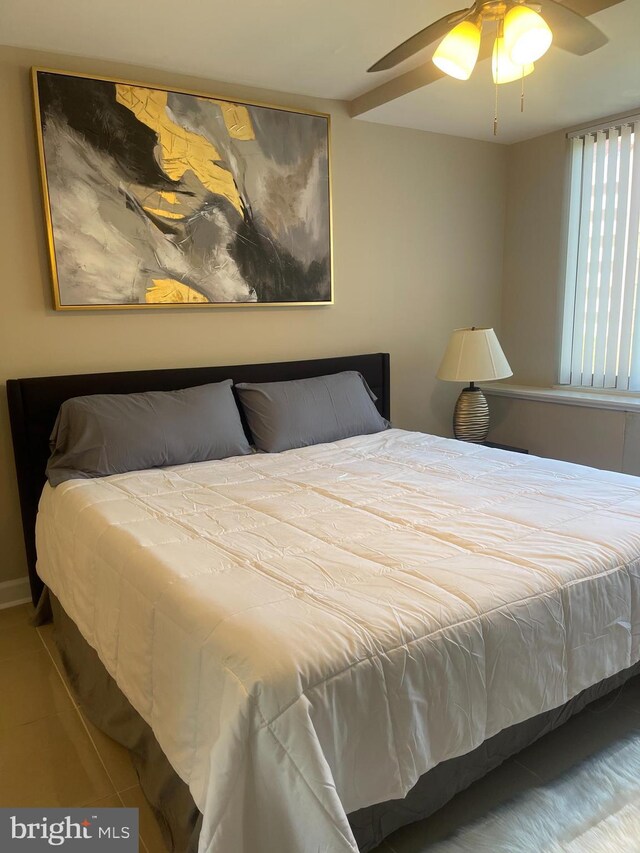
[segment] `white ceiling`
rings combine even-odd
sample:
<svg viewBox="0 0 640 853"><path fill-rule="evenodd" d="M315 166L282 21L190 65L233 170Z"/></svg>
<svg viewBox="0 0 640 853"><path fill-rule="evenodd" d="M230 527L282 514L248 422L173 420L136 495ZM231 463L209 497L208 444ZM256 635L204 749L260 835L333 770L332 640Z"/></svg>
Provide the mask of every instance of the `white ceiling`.
<svg viewBox="0 0 640 853"><path fill-rule="evenodd" d="M381 74L367 74L365 69L398 43L441 16L467 4L463 0L315 0L155 0L3 0L2 40L5 44L133 63L217 80L346 101L412 67L410 63ZM585 57L575 57L552 47L525 83L526 98L525 113L519 113L519 83L500 88L500 127L497 141L506 143L640 107L640 0L625 1L590 18L610 37L610 44ZM359 117L365 120L492 140L493 95L489 62L480 63L470 81L462 82L446 78Z"/></svg>

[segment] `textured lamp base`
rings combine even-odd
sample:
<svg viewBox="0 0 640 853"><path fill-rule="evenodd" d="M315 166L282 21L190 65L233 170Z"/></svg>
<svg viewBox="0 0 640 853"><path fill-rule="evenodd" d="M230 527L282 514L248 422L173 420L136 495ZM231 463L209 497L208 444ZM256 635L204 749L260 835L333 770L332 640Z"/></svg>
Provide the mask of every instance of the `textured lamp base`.
<svg viewBox="0 0 640 853"><path fill-rule="evenodd" d="M489 429L489 407L483 392L472 384L468 387L463 389L456 403L453 419L454 436L459 440L471 442L481 442L485 440Z"/></svg>

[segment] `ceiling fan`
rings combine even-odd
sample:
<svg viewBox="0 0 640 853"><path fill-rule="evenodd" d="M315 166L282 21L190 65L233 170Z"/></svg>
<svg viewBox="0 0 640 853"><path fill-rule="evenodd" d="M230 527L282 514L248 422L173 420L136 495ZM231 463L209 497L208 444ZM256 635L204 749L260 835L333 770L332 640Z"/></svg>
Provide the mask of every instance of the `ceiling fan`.
<svg viewBox="0 0 640 853"><path fill-rule="evenodd" d="M566 5L555 0L539 0L535 3L524 0L477 0L471 7L448 14L418 32L402 43L369 68L369 72L388 70L405 61L436 41L442 39L433 56L433 62L442 72L459 79L469 79L479 57L492 55L493 75L495 84L506 83L525 76L533 71L533 63L545 53L553 42L556 46L576 55L584 55L606 44L608 40L605 34L575 8L585 7L585 13L589 14L613 4L606 0L572 0ZM487 45L481 44L488 39L493 40L493 50L487 50Z"/></svg>

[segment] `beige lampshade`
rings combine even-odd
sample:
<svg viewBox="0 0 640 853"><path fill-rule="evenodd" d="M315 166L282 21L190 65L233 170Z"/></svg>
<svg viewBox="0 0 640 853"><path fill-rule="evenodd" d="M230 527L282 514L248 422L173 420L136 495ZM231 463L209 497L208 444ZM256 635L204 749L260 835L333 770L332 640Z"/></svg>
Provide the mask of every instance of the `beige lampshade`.
<svg viewBox="0 0 640 853"><path fill-rule="evenodd" d="M505 378L513 374L493 329L484 329L466 328L453 331L437 374L437 378L449 381L470 382L495 380Z"/></svg>

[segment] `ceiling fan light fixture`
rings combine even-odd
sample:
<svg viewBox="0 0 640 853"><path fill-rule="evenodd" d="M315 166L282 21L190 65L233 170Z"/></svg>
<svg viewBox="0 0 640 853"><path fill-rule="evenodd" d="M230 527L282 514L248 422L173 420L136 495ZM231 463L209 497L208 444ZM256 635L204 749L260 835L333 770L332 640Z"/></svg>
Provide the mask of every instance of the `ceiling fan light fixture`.
<svg viewBox="0 0 640 853"><path fill-rule="evenodd" d="M525 66L534 62L546 53L552 42L553 36L549 27L542 17L532 9L524 5L519 4L511 8L507 13L504 20L504 45L508 56L512 63L519 66Z"/></svg>
<svg viewBox="0 0 640 853"><path fill-rule="evenodd" d="M534 64L518 65L511 60L505 46L503 37L497 37L494 43L492 58L492 71L494 84L504 84L518 80L530 74L534 71Z"/></svg>
<svg viewBox="0 0 640 853"><path fill-rule="evenodd" d="M464 21L457 25L443 38L433 56L433 62L439 69L450 76L463 80L469 79L477 61L481 38L481 30L477 25L468 21Z"/></svg>

